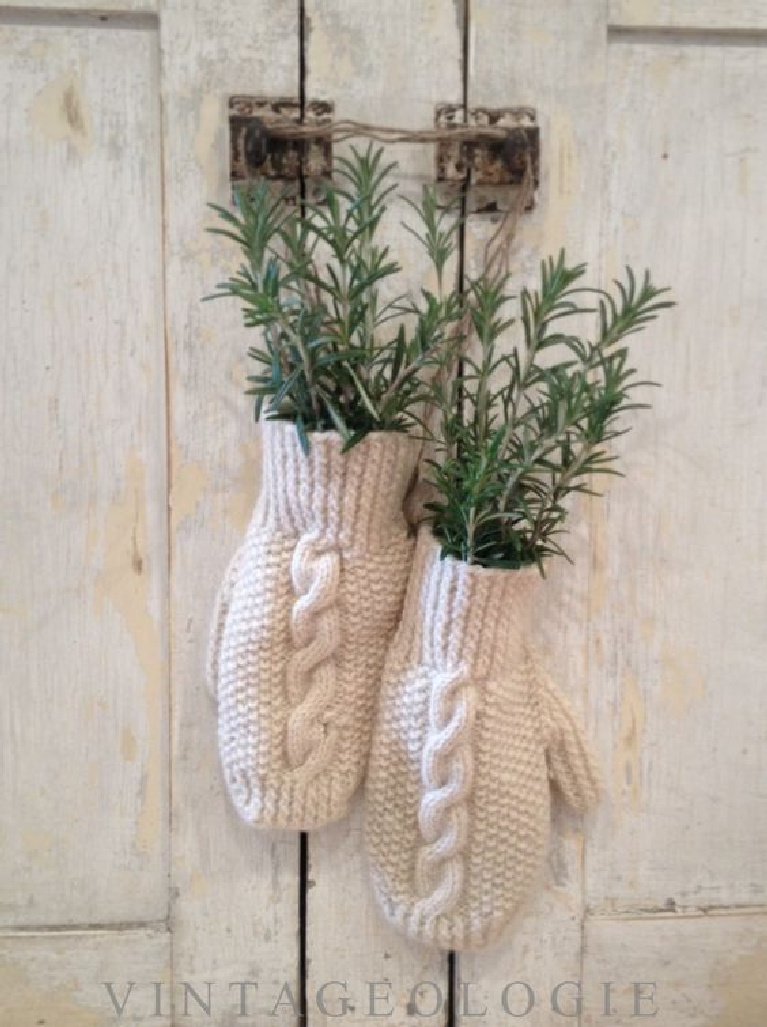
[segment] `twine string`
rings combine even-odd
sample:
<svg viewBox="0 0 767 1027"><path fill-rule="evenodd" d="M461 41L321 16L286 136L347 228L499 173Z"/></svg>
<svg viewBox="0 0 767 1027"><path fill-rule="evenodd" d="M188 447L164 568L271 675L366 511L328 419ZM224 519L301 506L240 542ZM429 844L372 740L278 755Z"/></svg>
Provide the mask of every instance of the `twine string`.
<svg viewBox="0 0 767 1027"><path fill-rule="evenodd" d="M341 142L356 138L366 138L383 144L440 142L447 141L456 142L505 139L514 133L524 133L524 125L501 126L456 124L450 127L430 129L410 129L379 125L351 119L312 123L300 123L279 115L261 118L264 131L276 138L302 140L328 139L335 142ZM534 198L535 186L531 155L529 149L524 154L525 166L522 179L512 204L505 212L498 226L486 244L484 259L485 274L500 276L509 272L510 252L520 218ZM517 107L514 112L520 117L535 118L535 109L531 107Z"/></svg>
<svg viewBox="0 0 767 1027"><path fill-rule="evenodd" d="M262 117L264 128L270 135L285 139L329 139L335 142L345 141L352 138L366 138L385 144L452 141L503 140L511 133L525 130L523 125L499 126L482 125L474 126L459 124L450 127L429 129L410 129L387 126L380 126L365 122L348 119L313 123L299 123L284 117ZM533 119L535 115L535 108L521 107L515 109L516 113Z"/></svg>
<svg viewBox="0 0 767 1027"><path fill-rule="evenodd" d="M521 216L533 201L535 192L535 185L531 158L529 152L525 154L525 168L522 181L512 203L505 212L500 222L485 246L484 263L485 273L490 277L508 274L510 270L510 252L517 230Z"/></svg>

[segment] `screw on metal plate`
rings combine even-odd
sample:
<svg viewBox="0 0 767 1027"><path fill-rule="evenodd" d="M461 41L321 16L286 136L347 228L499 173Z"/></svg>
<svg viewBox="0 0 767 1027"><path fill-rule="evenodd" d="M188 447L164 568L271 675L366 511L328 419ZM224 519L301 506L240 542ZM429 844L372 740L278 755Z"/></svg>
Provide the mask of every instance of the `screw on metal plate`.
<svg viewBox="0 0 767 1027"><path fill-rule="evenodd" d="M308 139L291 139L270 133L270 122L288 120L302 124L300 102L295 99L269 99L238 95L229 98L230 151L230 181L234 187L258 177L274 180L296 181L302 176L313 179L330 177L332 164L332 144L330 138ZM332 102L313 101L306 103L303 124L326 124L332 121L334 106Z"/></svg>
<svg viewBox="0 0 767 1027"><path fill-rule="evenodd" d="M478 131L476 138L438 141L436 153L436 178L438 182L463 183L468 179L473 187L519 186L524 178L526 163L530 160L535 187L539 185L540 165L540 133L535 110L529 107L495 108L478 107L469 109L465 122L463 106L455 104L439 104L435 113L435 127L439 129L474 127L478 129L488 128L505 130L505 135L497 138L489 138Z"/></svg>

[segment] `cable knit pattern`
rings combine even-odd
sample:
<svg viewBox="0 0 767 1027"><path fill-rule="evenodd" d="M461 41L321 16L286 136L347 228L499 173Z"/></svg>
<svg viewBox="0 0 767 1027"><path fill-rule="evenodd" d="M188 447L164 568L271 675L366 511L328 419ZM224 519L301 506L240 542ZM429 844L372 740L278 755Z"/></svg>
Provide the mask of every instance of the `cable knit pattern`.
<svg viewBox="0 0 767 1027"><path fill-rule="evenodd" d="M422 842L416 861L416 880L418 890L423 897L423 915L430 919L453 909L462 894L464 877L463 853L466 846L469 828L467 802L471 793L473 778L473 759L471 734L476 710L476 690L464 670L453 673L436 673L429 706L429 728L421 765L422 794L418 819Z"/></svg>
<svg viewBox="0 0 767 1027"><path fill-rule="evenodd" d="M288 764L294 769L305 765L312 757L316 773L325 768L333 753L334 736L327 735L327 718L332 706L337 670L335 659L341 643L341 630L338 598L340 571L339 553L327 547L320 536L309 534L298 540L291 562L291 575L295 598L291 612L291 631L294 650L287 665L287 693L292 709L288 717L287 740Z"/></svg>
<svg viewBox="0 0 767 1027"><path fill-rule="evenodd" d="M285 422L267 421L262 426L263 454L262 491L244 541L229 568L218 599L211 632L209 681L218 699L219 752L230 797L240 817L254 826L311 829L343 817L364 773L378 688L386 649L398 621L414 546L401 510L420 445L402 433L372 433L345 455L337 433L313 433L309 455L302 453L294 426Z"/></svg>
<svg viewBox="0 0 767 1027"><path fill-rule="evenodd" d="M440 557L440 549L426 525L420 533L401 621L387 658L368 771L366 803L366 840L372 884L379 904L387 919L410 937L448 949L477 949L496 939L530 889L544 861L550 820L549 780L553 778L567 801L577 809L587 809L597 801L600 787L598 770L573 710L542 673L528 644L527 616L532 592L542 582L536 568L513 571L491 570Z"/></svg>

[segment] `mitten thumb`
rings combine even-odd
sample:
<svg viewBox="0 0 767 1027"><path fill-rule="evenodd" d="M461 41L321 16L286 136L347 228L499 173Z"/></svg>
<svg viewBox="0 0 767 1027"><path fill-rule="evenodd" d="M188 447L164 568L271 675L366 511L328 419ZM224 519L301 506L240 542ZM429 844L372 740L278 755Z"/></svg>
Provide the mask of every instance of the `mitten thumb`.
<svg viewBox="0 0 767 1027"><path fill-rule="evenodd" d="M540 670L537 675L540 689L540 707L544 733L544 740L549 776L554 781L566 802L576 811L584 812L597 804L601 797L602 779L598 764L571 704L558 691Z"/></svg>

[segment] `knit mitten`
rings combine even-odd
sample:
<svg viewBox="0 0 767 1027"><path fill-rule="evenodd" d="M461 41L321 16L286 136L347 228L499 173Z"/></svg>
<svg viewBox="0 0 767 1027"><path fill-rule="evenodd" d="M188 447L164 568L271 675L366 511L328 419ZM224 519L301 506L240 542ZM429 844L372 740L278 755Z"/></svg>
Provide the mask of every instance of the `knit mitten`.
<svg viewBox="0 0 767 1027"><path fill-rule="evenodd" d="M228 567L214 612L208 663L209 686L218 700L219 750L229 794L242 820L257 826L309 830L343 817L365 771L381 673L387 647L399 618L414 546L401 509L414 469L420 445L404 433L372 433L344 455L338 433L312 433L309 454L303 453L293 424L268 420L263 425L263 486L244 542Z"/></svg>
<svg viewBox="0 0 767 1027"><path fill-rule="evenodd" d="M575 810L585 810L598 800L599 772L571 707L537 668L526 644L525 611L540 575L536 568L496 571L442 557L429 527L421 528L400 624L387 657L366 785L366 842L374 891L386 919L412 938L448 949L477 949L495 940L531 887L546 855L550 815L550 778Z"/></svg>

